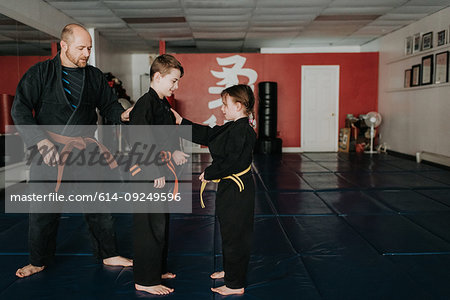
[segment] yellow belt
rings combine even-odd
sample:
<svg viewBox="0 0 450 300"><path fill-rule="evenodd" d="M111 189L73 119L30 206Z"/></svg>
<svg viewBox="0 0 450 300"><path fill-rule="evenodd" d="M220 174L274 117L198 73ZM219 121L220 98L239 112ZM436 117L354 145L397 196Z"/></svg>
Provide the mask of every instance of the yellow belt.
<svg viewBox="0 0 450 300"><path fill-rule="evenodd" d="M240 176L244 175L245 174L251 170L251 164L248 168L243 171L239 173L224 177L220 179L215 179L210 181L217 183L221 181L223 179L230 179L234 181L238 186L239 188L239 192L242 192L244 189L244 184L240 178ZM208 182L204 181L201 184L200 195L201 207L204 208L206 208L205 207L202 195L207 183Z"/></svg>

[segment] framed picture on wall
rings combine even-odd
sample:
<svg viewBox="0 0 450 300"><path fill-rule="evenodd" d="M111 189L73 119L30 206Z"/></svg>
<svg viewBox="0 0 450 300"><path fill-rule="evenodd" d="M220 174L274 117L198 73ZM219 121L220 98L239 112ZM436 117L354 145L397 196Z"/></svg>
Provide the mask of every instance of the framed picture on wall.
<svg viewBox="0 0 450 300"><path fill-rule="evenodd" d="M420 84L420 77L421 65L419 64L415 65L413 65L412 68L411 82L411 86L419 86Z"/></svg>
<svg viewBox="0 0 450 300"><path fill-rule="evenodd" d="M425 85L432 84L433 82L433 68L434 66L433 61L434 55L429 55L422 58L421 75L421 79L420 83L421 85Z"/></svg>
<svg viewBox="0 0 450 300"><path fill-rule="evenodd" d="M405 54L407 55L412 54L413 46L413 38L412 36L408 36L405 41Z"/></svg>
<svg viewBox="0 0 450 300"><path fill-rule="evenodd" d="M446 51L445 52L437 53L435 59L435 83L440 84L438 83L443 83L448 82L448 69L449 57L449 53L450 52Z"/></svg>
<svg viewBox="0 0 450 300"><path fill-rule="evenodd" d="M447 43L448 35L448 31L446 30L442 30L438 32L437 33L437 46L441 46L446 44Z"/></svg>
<svg viewBox="0 0 450 300"><path fill-rule="evenodd" d="M419 33L417 33L413 35L413 53L415 53L419 51L420 51L421 47L421 34Z"/></svg>
<svg viewBox="0 0 450 300"><path fill-rule="evenodd" d="M433 32L428 32L422 36L422 50L427 50L432 48L433 44Z"/></svg>
<svg viewBox="0 0 450 300"><path fill-rule="evenodd" d="M411 87L411 81L412 71L411 69L407 69L406 71L405 69L404 80L404 87L406 88Z"/></svg>

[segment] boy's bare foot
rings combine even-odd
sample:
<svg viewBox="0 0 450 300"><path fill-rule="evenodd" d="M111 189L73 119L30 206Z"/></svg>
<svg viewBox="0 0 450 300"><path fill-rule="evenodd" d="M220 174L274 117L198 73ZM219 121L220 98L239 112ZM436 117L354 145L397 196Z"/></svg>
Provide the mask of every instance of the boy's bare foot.
<svg viewBox="0 0 450 300"><path fill-rule="evenodd" d="M136 291L137 290L147 292L151 294L160 295L167 295L173 292L174 290L175 289L169 288L163 285L146 286L138 285L140 284L135 284Z"/></svg>
<svg viewBox="0 0 450 300"><path fill-rule="evenodd" d="M161 275L161 278L164 279L172 279L176 277L176 274L175 274L168 272L166 273Z"/></svg>
<svg viewBox="0 0 450 300"><path fill-rule="evenodd" d="M21 268L16 271L16 276L20 278L22 278L27 277L42 271L43 269L44 271L45 266L36 266L29 264Z"/></svg>
<svg viewBox="0 0 450 300"><path fill-rule="evenodd" d="M228 287L224 285L217 288L211 288L211 291L218 293L222 295L239 295L244 294L244 288L234 289L228 288Z"/></svg>
<svg viewBox="0 0 450 300"><path fill-rule="evenodd" d="M218 271L220 272L215 272L209 276L213 279L219 279L224 278L225 274L224 271Z"/></svg>
<svg viewBox="0 0 450 300"><path fill-rule="evenodd" d="M133 260L120 256L113 256L115 257L111 257L103 259L103 263L104 265L113 266L119 266L128 267L133 266Z"/></svg>

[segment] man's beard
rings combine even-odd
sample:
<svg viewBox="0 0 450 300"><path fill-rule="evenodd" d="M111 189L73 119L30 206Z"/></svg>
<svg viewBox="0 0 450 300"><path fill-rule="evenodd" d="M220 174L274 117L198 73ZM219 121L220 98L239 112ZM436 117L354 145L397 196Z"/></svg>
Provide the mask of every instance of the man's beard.
<svg viewBox="0 0 450 300"><path fill-rule="evenodd" d="M65 53L67 58L75 65L80 68L82 68L86 67L89 57L79 56L81 57L76 58L70 54L69 50L68 49ZM81 61L81 59L85 59L85 61Z"/></svg>

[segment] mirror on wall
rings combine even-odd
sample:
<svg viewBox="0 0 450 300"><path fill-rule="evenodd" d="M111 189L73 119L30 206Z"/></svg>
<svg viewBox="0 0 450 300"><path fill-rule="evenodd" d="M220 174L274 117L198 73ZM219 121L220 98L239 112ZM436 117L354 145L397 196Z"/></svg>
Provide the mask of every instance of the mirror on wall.
<svg viewBox="0 0 450 300"><path fill-rule="evenodd" d="M15 20L0 13L0 116L0 168L20 162L23 158L24 154L19 151L9 151L9 148L14 149L19 148L11 146L22 144L20 138L12 127L8 126L13 124L10 114L11 106L14 98L16 87L24 73L33 65L40 61L45 60L53 56L51 52L55 53L59 39Z"/></svg>

